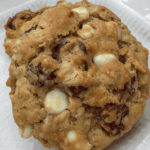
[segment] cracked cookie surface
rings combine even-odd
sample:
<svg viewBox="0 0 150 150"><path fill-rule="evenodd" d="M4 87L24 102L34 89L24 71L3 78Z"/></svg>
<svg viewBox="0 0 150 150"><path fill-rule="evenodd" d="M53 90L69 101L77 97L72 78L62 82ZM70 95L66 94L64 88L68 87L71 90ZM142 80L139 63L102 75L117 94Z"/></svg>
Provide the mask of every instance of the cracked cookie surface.
<svg viewBox="0 0 150 150"><path fill-rule="evenodd" d="M12 103L14 119L18 126L20 135L24 138L28 138L32 135L41 142L45 147L52 148L58 148L62 150L103 150L115 140L119 138L129 131L137 120L144 112L146 101L149 97L149 80L148 57L148 50L142 46L130 32L117 16L105 7L94 5L84 0L74 5L65 1L59 1L55 7L45 7L35 13L30 10L26 10L17 14L12 18L10 18L5 26L6 30L6 38L4 44L7 53L12 59L9 69L10 76L6 83L11 89L10 96Z"/></svg>

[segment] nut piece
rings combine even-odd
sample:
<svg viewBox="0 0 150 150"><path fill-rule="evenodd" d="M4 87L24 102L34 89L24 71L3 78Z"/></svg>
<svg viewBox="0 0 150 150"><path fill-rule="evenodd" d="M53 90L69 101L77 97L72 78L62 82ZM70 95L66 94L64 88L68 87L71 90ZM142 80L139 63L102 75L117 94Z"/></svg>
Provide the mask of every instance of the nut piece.
<svg viewBox="0 0 150 150"><path fill-rule="evenodd" d="M99 55L94 57L94 59L93 59L96 66L100 67L106 63L112 60L117 60L116 56L112 54L101 54Z"/></svg>
<svg viewBox="0 0 150 150"><path fill-rule="evenodd" d="M67 99L66 94L61 91L57 89L55 89L47 93L44 104L47 112L49 112L51 114L58 114L65 110L67 107L68 109L68 103Z"/></svg>
<svg viewBox="0 0 150 150"><path fill-rule="evenodd" d="M32 135L32 131L34 130L30 127L28 127L24 129L20 129L19 127L19 133L22 138L27 139L31 137Z"/></svg>
<svg viewBox="0 0 150 150"><path fill-rule="evenodd" d="M85 20L89 18L89 14L88 10L84 7L81 6L81 7L76 8L72 9L72 11L77 12L81 18Z"/></svg>
<svg viewBox="0 0 150 150"><path fill-rule="evenodd" d="M77 32L80 37L84 39L87 39L91 37L91 36L94 32L94 30L91 26L87 25L83 25L83 26L82 30L80 30Z"/></svg>

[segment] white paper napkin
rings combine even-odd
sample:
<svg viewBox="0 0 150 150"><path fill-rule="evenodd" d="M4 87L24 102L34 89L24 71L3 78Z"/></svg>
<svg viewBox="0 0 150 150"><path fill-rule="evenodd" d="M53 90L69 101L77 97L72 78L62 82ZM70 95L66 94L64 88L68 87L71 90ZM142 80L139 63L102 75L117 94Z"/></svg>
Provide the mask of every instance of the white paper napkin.
<svg viewBox="0 0 150 150"><path fill-rule="evenodd" d="M26 9L30 9L34 11L40 9L43 5L52 6L56 4L57 0L31 0L23 5L2 13L0 16L0 150L49 150L43 147L44 146L32 137L26 140L21 138L18 132L18 128L14 122L12 114L11 99L10 101L9 94L10 88L6 87L6 82L9 76L8 68L11 60L5 53L4 47L2 46L4 41L5 35L4 25L9 17L13 16L18 12ZM129 28L132 32L132 33L138 40L142 42L142 44L150 50L150 23L145 20L138 14L134 11L130 9L126 6L119 0L88 0L95 4L99 4L107 7L119 16L122 20ZM131 131L130 131L121 138L114 143L105 150L136 150L143 150L145 149L141 146L145 146L145 141L143 145L142 141L150 132L150 117L149 119L150 113L150 100L148 100L144 115L143 115L133 127ZM81 0L68 0L71 2L76 2ZM146 143L146 145L150 150L150 148ZM55 148L50 150L56 150Z"/></svg>

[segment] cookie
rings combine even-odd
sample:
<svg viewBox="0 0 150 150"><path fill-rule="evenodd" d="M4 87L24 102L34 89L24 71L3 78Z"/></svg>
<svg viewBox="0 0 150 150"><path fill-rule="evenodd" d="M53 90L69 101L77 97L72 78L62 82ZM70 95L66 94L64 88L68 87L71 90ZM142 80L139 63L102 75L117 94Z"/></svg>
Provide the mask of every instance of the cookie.
<svg viewBox="0 0 150 150"><path fill-rule="evenodd" d="M121 137L131 129L133 125L144 112L146 101L149 97L149 80L148 57L148 50L142 46L130 32L117 16L108 9L102 6L94 5L85 0L74 5L66 1L59 1L55 7L45 7L35 13L30 10L26 10L15 15L15 17L9 19L5 26L6 30L6 37L4 45L7 53L12 59L9 69L10 75L7 84L11 89L10 96L12 104L14 120L18 126L21 137L26 138L33 136L41 142L45 147L52 148L57 148L61 150L102 150L109 146L112 142Z"/></svg>
<svg viewBox="0 0 150 150"><path fill-rule="evenodd" d="M22 26L27 22L28 22L32 19L38 15L41 15L45 10L49 8L49 7L44 6L46 7L44 7L36 12L32 12L31 10L25 10L16 14L15 16L11 18L12 17L10 17L5 26L6 31L6 35L7 39L6 37L4 45L5 49L5 51L11 58L15 52L13 50L13 45L14 47L16 42L20 37L21 36L19 31ZM36 29L36 27L32 27L32 28L26 31L26 33L28 33L32 30Z"/></svg>

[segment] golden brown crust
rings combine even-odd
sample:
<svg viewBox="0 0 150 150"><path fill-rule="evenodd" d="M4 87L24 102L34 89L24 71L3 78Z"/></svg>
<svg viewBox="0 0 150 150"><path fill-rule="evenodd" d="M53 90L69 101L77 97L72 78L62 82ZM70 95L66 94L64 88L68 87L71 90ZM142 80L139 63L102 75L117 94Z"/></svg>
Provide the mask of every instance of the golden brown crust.
<svg viewBox="0 0 150 150"><path fill-rule="evenodd" d="M74 5L70 3L63 1L58 2L56 7L45 7L36 12L28 10L18 13L14 18L10 18L5 26L6 32L6 38L4 44L7 54L13 58L9 68L10 76L7 82L7 86L11 87L10 97L12 101L14 119L20 129L20 133L22 137L27 138L32 135L42 143L46 147L54 147L66 150L102 150L131 129L133 125L144 112L147 97L149 99L149 87L148 50L142 46L130 32L117 16L105 7L93 5L85 0ZM68 107L60 113L49 113L45 107L46 94L57 88L66 95Z"/></svg>

